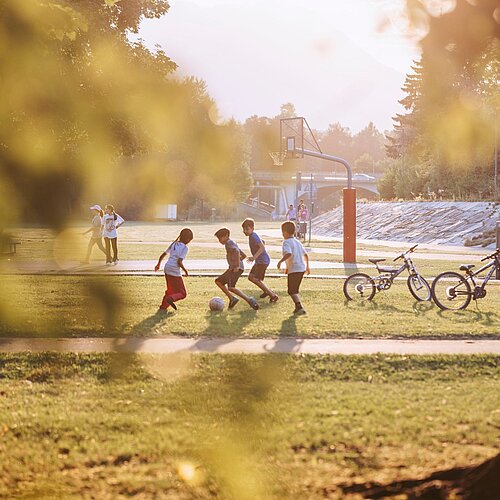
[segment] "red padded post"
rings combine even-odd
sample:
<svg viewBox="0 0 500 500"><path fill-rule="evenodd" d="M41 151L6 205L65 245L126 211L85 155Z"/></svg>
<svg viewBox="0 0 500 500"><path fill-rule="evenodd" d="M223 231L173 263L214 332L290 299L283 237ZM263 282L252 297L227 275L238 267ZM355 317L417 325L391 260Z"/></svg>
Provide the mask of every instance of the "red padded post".
<svg viewBox="0 0 500 500"><path fill-rule="evenodd" d="M343 263L356 263L356 189L352 188L344 188L343 191Z"/></svg>

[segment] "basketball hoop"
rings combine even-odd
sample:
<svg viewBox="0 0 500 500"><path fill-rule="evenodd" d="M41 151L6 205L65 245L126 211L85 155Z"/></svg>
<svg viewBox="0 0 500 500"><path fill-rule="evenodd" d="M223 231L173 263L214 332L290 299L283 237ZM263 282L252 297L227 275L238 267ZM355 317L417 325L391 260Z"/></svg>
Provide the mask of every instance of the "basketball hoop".
<svg viewBox="0 0 500 500"><path fill-rule="evenodd" d="M271 152L269 153L273 161L274 166L283 166L284 162L284 160L287 156L287 152L285 151L279 151L277 152Z"/></svg>

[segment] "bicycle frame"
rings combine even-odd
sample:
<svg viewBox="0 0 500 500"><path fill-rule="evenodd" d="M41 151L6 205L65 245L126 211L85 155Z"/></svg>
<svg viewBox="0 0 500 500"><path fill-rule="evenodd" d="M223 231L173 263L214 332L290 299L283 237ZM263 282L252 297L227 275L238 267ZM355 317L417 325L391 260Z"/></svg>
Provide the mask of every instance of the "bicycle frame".
<svg viewBox="0 0 500 500"><path fill-rule="evenodd" d="M391 282L402 273L406 270L408 270L411 276L412 273L417 274L416 269L410 257L404 257L404 262L399 269L391 271L385 271L380 268L378 264L376 264L376 268L379 273L379 276L373 278L375 279L388 274Z"/></svg>
<svg viewBox="0 0 500 500"><path fill-rule="evenodd" d="M477 294L476 288L478 288L480 292L483 292L488 282L496 271L498 264L496 257L490 262L486 264L479 269L472 273L466 273L464 277L466 281L470 280L475 288L471 292L473 296L476 296ZM491 270L487 274L483 280L481 285L478 286L474 278L479 274L491 267ZM464 292L457 292L457 294L464 294Z"/></svg>

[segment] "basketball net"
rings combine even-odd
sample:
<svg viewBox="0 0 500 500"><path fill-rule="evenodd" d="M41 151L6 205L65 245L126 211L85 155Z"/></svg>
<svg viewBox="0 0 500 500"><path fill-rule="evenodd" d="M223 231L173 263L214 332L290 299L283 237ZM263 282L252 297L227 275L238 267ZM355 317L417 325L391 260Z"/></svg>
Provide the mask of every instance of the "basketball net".
<svg viewBox="0 0 500 500"><path fill-rule="evenodd" d="M269 153L273 161L274 166L283 166L284 162L285 157L286 159L287 153L284 151L279 151L277 152L271 152Z"/></svg>

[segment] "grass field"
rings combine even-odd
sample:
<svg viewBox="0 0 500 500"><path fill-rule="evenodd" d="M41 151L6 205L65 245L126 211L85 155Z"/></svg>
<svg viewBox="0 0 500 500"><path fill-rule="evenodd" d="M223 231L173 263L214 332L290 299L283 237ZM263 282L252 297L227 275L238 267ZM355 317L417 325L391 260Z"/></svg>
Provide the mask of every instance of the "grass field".
<svg viewBox="0 0 500 500"><path fill-rule="evenodd" d="M76 354L2 355L0 356L0 496L39 498L113 498L137 494L139 498L324 498L345 498L339 485L363 481L383 481L419 477L440 469L473 464L495 455L500 436L499 357L489 356L451 357L411 357L389 356L349 357L269 355L265 356L207 355L184 358L164 356L74 355Z"/></svg>
<svg viewBox="0 0 500 500"><path fill-rule="evenodd" d="M292 317L293 304L286 292L286 280L282 278L267 280L282 298L274 305L265 300L260 300L261 310L253 311L242 300L234 310L211 314L207 305L210 298L220 294L211 278L188 277L186 281L189 295L186 300L179 302L177 312L157 312L165 287L163 274L156 276L110 276L105 278L88 276L2 276L0 336L114 336L118 335L147 336L171 335L192 336L245 337L291 336L320 338L325 337L353 337L362 338L385 337L431 337L448 338L469 336L476 337L499 337L500 307L500 287L495 287L479 304L480 310L473 304L465 311L442 311L430 302L416 302L411 296L404 282L398 282L389 291L378 294L371 303L360 305L346 303L342 291L342 280L305 279L302 286L303 305L309 313L303 317ZM241 279L241 289L256 296L258 291L247 279Z"/></svg>
<svg viewBox="0 0 500 500"><path fill-rule="evenodd" d="M343 280L306 279L302 287L303 302L308 312L307 317L293 319L290 315L292 304L286 293L286 278L268 279L268 283L280 294L281 299L275 306L261 300L261 309L256 313L241 302L235 310L216 315L208 313L207 303L210 298L221 293L215 286L212 278L189 277L186 281L189 297L179 304L179 312L175 314L156 314L165 287L163 275L160 271L157 276L107 276L101 279L88 276L2 276L0 315L0 336L59 335L66 336L123 335L245 336L250 337L279 336L334 337L421 337L492 336L499 335L500 288L497 283L492 283L485 298L462 312L442 312L431 303L418 303L410 296L404 281L399 281L387 292L377 295L373 302L360 306L345 302L342 292ZM39 228L21 228L11 231L22 244L12 262L34 261L54 258L78 260L85 252L87 238L81 235L83 228L73 228L56 237L47 230ZM127 223L120 230L120 258L155 261L168 243L178 234L182 224L153 224ZM212 233L223 224L193 223L195 238L185 265L189 268L189 259L224 258L224 249L215 240ZM434 276L444 270L457 269L459 263L455 261L418 259L428 251L422 250L414 254L414 260L424 276ZM248 243L238 223L227 223L236 239L245 250ZM314 251L310 259L340 263L340 256ZM341 268L315 269L312 274L349 274L357 270ZM375 256L382 250L397 255L394 246L359 246L359 250L370 248ZM239 283L244 292L257 296L260 292L244 278ZM341 249L341 243L313 242L318 247ZM268 245L280 245L280 238L266 238ZM279 223L266 223L265 227L271 230L279 229ZM359 264L368 264L367 257L360 255ZM376 275L372 267L361 271ZM270 257L277 258L280 253L273 250ZM478 257L471 256L470 262L480 261ZM94 258L100 256L95 247Z"/></svg>
<svg viewBox="0 0 500 500"><path fill-rule="evenodd" d="M370 481L387 482L426 476L434 471L479 463L495 455L500 435L499 356L376 356L211 355L25 354L0 354L0 497L113 499L119 497L183 499L347 498L341 486ZM431 303L414 302L403 281L365 305L345 304L341 280L305 279L301 291L307 316L294 318L284 276L267 281L282 297L275 306L261 300L261 309L255 312L242 302L233 310L215 314L208 312L208 299L220 293L211 278L191 277L185 279L189 294L176 313L156 311L165 287L163 276L125 276L3 275L0 293L0 336L134 336L287 337L500 338L500 287L492 284L485 299L461 312L443 312ZM56 238L44 229L24 228L16 234L22 243L14 261L77 260L85 253L86 240L71 230ZM155 260L182 225L129 224L120 231L121 259ZM459 267L444 260L420 260L414 259L424 276ZM223 247L191 246L191 259L224 258ZM214 243L213 232L223 224L193 224L199 243ZM317 251L311 258L339 262L341 257ZM238 224L229 224L237 241L247 248ZM240 289L255 296L259 291L243 278ZM339 243L314 242L319 248L341 248ZM358 246L376 251L396 252L393 247ZM342 274L345 269L315 270L322 274ZM280 244L279 238L266 238L267 244Z"/></svg>

